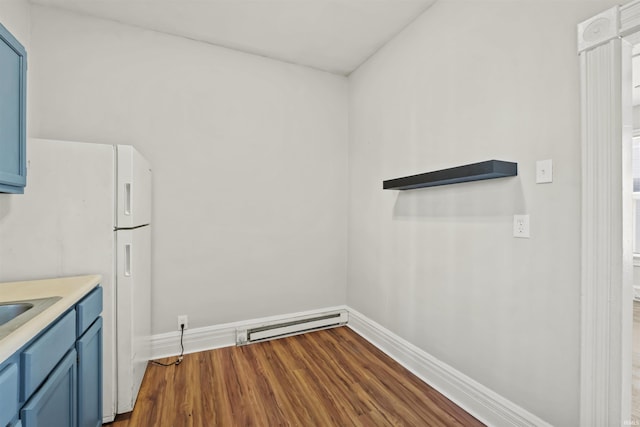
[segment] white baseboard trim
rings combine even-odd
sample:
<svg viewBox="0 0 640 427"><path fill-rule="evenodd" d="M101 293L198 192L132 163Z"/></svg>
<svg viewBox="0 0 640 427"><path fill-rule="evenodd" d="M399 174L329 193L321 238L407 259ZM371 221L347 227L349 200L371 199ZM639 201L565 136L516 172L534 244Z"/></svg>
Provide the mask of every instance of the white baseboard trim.
<svg viewBox="0 0 640 427"><path fill-rule="evenodd" d="M347 310L348 313L348 307L343 305L300 312L248 320L185 330L183 340L185 350L185 354L231 346L236 345L236 329L245 329L252 325L275 322L287 321L304 316L311 316L330 311ZM155 335L151 337L151 358L155 359L180 355L180 331L172 332Z"/></svg>
<svg viewBox="0 0 640 427"><path fill-rule="evenodd" d="M236 345L236 329L252 325L277 321L287 321L298 317L338 310L348 310L348 320L347 326L462 408L487 425L500 427L505 426L550 427L548 423L531 413L451 367L348 306L337 306L319 309L211 326L186 330L183 339L186 354ZM171 332L157 335L151 337L151 353L153 359L176 356L180 353L180 332Z"/></svg>
<svg viewBox="0 0 640 427"><path fill-rule="evenodd" d="M364 338L459 406L484 423L490 426L511 426L550 427L550 424L496 393L446 364L353 309L349 308L349 327Z"/></svg>

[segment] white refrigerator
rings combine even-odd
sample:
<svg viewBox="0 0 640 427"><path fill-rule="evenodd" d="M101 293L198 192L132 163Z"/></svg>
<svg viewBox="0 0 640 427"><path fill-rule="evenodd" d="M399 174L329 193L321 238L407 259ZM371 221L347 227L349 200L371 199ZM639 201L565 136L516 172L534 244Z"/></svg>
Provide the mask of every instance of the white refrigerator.
<svg viewBox="0 0 640 427"><path fill-rule="evenodd" d="M8 195L0 201L0 281L6 281L87 274L102 274L104 293L103 422L112 421L117 413L125 413L133 409L150 354L151 288L150 244L151 234L151 170L147 161L131 146L30 139L27 145L27 186L23 195Z"/></svg>

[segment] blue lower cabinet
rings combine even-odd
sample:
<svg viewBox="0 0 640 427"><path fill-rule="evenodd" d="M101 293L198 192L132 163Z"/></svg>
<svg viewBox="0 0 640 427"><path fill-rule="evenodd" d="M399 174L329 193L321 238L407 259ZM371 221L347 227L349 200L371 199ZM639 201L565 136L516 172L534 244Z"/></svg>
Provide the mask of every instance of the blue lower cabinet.
<svg viewBox="0 0 640 427"><path fill-rule="evenodd" d="M102 308L102 288L97 288L38 334L15 353L0 364L0 427L98 427L102 426L103 346L103 321L100 315Z"/></svg>
<svg viewBox="0 0 640 427"><path fill-rule="evenodd" d="M78 427L97 427L102 425L102 319L100 316L87 331L80 337L76 343L76 347L78 356Z"/></svg>
<svg viewBox="0 0 640 427"><path fill-rule="evenodd" d="M20 417L23 427L77 427L77 380L76 376L77 364L77 355L75 349L71 349L38 391L34 394L20 412Z"/></svg>

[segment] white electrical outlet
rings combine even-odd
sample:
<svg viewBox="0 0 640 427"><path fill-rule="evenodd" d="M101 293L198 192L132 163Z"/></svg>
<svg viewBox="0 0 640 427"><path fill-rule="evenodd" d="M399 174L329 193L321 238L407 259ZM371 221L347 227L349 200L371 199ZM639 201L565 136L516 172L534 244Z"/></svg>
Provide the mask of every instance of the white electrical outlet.
<svg viewBox="0 0 640 427"><path fill-rule="evenodd" d="M530 226L529 215L514 215L513 224L513 236L519 238L530 238Z"/></svg>
<svg viewBox="0 0 640 427"><path fill-rule="evenodd" d="M178 318L178 330L181 330L181 326L184 325L184 330L188 329L188 316L186 315L179 315Z"/></svg>
<svg viewBox="0 0 640 427"><path fill-rule="evenodd" d="M553 164L551 159L547 160L536 161L536 183L551 183L553 180Z"/></svg>

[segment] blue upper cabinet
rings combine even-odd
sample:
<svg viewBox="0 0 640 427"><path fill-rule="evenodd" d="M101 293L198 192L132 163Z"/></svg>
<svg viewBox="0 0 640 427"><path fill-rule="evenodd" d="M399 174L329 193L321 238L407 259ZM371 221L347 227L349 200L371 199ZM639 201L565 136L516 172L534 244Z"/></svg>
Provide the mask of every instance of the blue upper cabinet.
<svg viewBox="0 0 640 427"><path fill-rule="evenodd" d="M23 193L26 185L26 71L27 67L26 50L8 30L0 24L0 192L11 193Z"/></svg>

